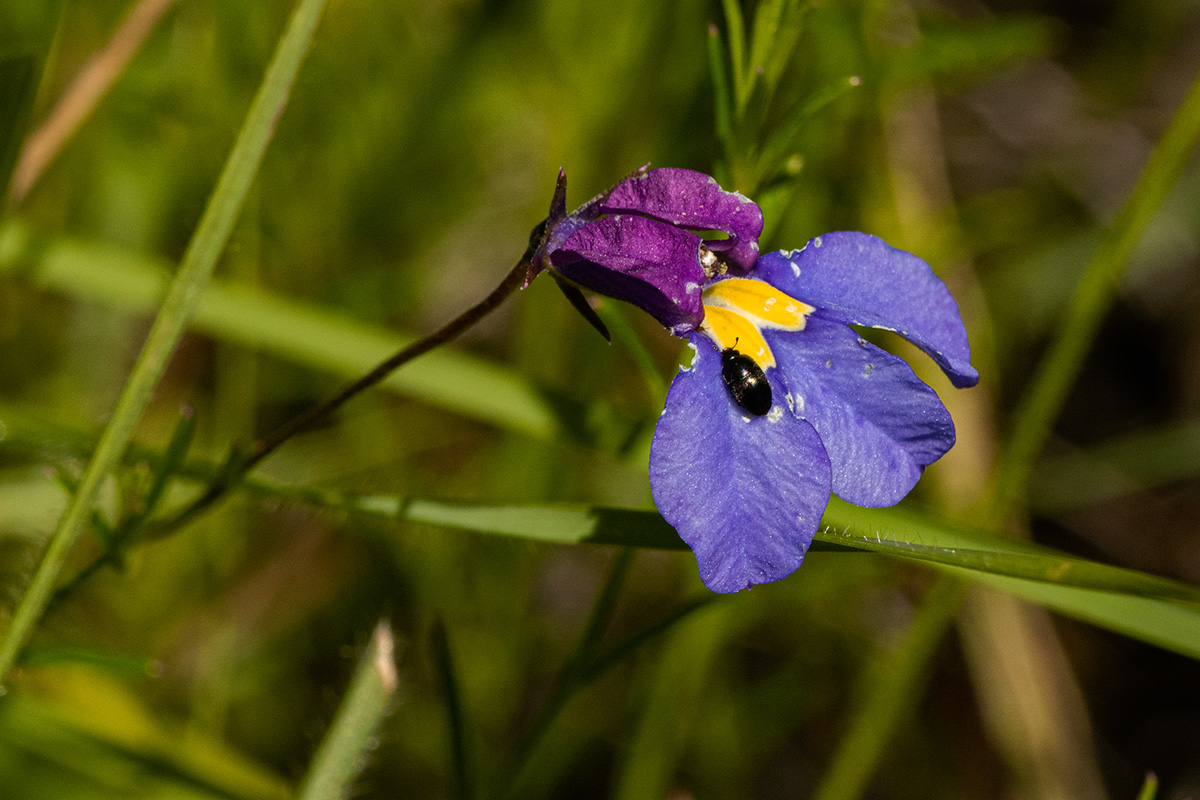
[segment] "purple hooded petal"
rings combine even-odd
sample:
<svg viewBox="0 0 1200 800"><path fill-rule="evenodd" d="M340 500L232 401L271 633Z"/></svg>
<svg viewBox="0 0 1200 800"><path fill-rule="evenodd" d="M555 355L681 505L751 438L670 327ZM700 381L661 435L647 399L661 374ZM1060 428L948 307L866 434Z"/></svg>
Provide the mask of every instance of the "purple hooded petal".
<svg viewBox="0 0 1200 800"><path fill-rule="evenodd" d="M830 463L814 427L786 412L779 396L769 415L753 418L731 400L721 377L720 356L702 334L690 337L697 350L691 369L676 375L668 395L665 410L657 425L650 454L650 483L658 510L695 552L702 580L714 592L735 592L749 586L783 579L800 565L830 497Z"/></svg>
<svg viewBox="0 0 1200 800"><path fill-rule="evenodd" d="M562 276L587 289L634 304L652 315L676 335L682 335L696 327L703 318L701 291L705 276L699 261L700 236L647 218L631 216L611 216L591 222L574 230L550 256L554 269Z"/></svg>
<svg viewBox="0 0 1200 800"><path fill-rule="evenodd" d="M811 423L821 438L832 465L832 491L843 499L860 506L877 507L894 505L912 489L924 467L941 457L956 441L952 419L935 392L916 377L906 362L868 343L844 325L810 317L806 329L796 333L768 331L766 335L779 366L769 372L778 400L785 402L795 415Z"/></svg>
<svg viewBox="0 0 1200 800"><path fill-rule="evenodd" d="M725 257L744 272L752 267L758 256L758 241L763 225L762 212L756 204L739 193L725 191L708 175L690 170L674 168L660 168L621 182L604 198L597 208L600 213L630 213L649 217L693 230L718 230L731 238L706 242L712 249L723 253Z"/></svg>
<svg viewBox="0 0 1200 800"><path fill-rule="evenodd" d="M898 332L930 355L958 388L973 386L979 381L978 373L970 364L970 350L957 305L944 284L924 261L909 253L893 248L875 236L856 232L836 232L813 238L801 251L777 251L763 256L756 265L757 276L799 299L818 307L817 315L838 322L863 325Z"/></svg>

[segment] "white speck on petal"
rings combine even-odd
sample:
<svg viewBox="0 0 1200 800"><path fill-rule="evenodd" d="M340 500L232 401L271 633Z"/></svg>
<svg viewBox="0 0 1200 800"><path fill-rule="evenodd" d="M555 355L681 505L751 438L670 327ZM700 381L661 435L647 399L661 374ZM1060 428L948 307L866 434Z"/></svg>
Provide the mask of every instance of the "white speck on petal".
<svg viewBox="0 0 1200 800"><path fill-rule="evenodd" d="M685 292L690 294L700 289L700 285L694 282L689 281L685 285Z"/></svg>
<svg viewBox="0 0 1200 800"><path fill-rule="evenodd" d="M774 405L766 416L768 421L768 422L775 423L779 421L783 416L783 411L782 407L778 405Z"/></svg>
<svg viewBox="0 0 1200 800"><path fill-rule="evenodd" d="M827 368L831 368L832 364L831 360L826 359L825 366Z"/></svg>
<svg viewBox="0 0 1200 800"><path fill-rule="evenodd" d="M803 413L805 406L805 402L803 396L795 396L795 406L794 410L798 413Z"/></svg>
<svg viewBox="0 0 1200 800"><path fill-rule="evenodd" d="M790 410L794 412L796 407L795 400L790 392L785 394L785 399L788 405Z"/></svg>
<svg viewBox="0 0 1200 800"><path fill-rule="evenodd" d="M743 422L748 424L752 421L752 417L743 415L742 418Z"/></svg>
<svg viewBox="0 0 1200 800"><path fill-rule="evenodd" d="M777 301L777 297L768 297L764 303L764 310L769 310ZM794 306L789 305L788 310L791 311L794 309Z"/></svg>
<svg viewBox="0 0 1200 800"><path fill-rule="evenodd" d="M800 266L793 261L789 262L791 266L794 276L799 277L801 273Z"/></svg>
<svg viewBox="0 0 1200 800"><path fill-rule="evenodd" d="M822 239L819 235L812 240L814 247L818 248L822 246Z"/></svg>

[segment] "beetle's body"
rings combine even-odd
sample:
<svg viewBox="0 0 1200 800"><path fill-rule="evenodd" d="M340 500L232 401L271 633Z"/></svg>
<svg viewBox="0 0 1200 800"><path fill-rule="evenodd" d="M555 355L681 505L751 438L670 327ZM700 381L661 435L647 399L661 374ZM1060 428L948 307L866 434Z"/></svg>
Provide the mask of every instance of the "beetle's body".
<svg viewBox="0 0 1200 800"><path fill-rule="evenodd" d="M772 407L772 394L770 384L763 369L751 358L731 347L723 350L721 354L722 364L722 377L731 396L739 406L753 414L760 416L767 414Z"/></svg>

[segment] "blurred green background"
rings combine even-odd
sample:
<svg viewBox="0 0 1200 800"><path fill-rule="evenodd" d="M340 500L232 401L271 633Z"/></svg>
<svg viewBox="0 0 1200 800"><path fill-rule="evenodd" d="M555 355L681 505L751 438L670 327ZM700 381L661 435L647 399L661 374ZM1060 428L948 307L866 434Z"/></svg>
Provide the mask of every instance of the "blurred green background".
<svg viewBox="0 0 1200 800"><path fill-rule="evenodd" d="M867 230L930 261L957 295L984 383L960 394L924 363L916 365L955 413L960 444L928 473L908 503L958 514L981 494L1015 402L1095 247L1200 68L1200 4L1175 0L827 0L810 10L770 102L750 109L768 131L827 88L862 79L806 119L769 175L746 169L755 139L717 140L708 23L729 34L722 3L541 0L331 0L193 331L184 339L137 432L142 453L165 448L184 404L195 410L194 460L209 462L332 393L409 337L430 331L488 293L520 256L564 166L572 208L645 162L711 171L764 203L768 248L794 248L826 230ZM572 501L648 509L647 441L681 348L650 320L608 302L600 309L618 334L610 347L542 279L449 348L346 406L331 425L288 444L255 473L262 482L324 491L307 503L268 488L241 494L172 537L131 549L51 607L0 704L0 798L288 797L305 771L376 620L387 616L396 630L400 688L352 794L363 797L489 796L506 785L519 797L783 798L812 795L870 678L866 665L900 641L931 575L875 555L814 552L789 580L700 607L573 696L528 759L521 748L582 632L617 550L554 546L456 532L344 509L344 496L523 502ZM11 613L137 355L164 276L181 258L293 6L285 2L168 1L106 93L25 194L10 193L0 234L0 602ZM1200 674L1196 662L1074 621L1047 617L1012 648L1046 656L1014 680L1030 697L1005 695L969 605L958 633L943 640L866 792L876 798L1134 797L1151 769L1170 799L1200 794ZM1027 494L1033 538L1074 554L1200 583L1200 270L1200 169L1186 170L1144 237ZM0 164L6 171L88 62L121 28L135 2L3 0L0 14ZM634 560L605 642L621 642L704 594L690 553L643 551ZM436 632L442 624L453 656L471 770L456 776ZM116 520L150 481L151 461L134 453L105 492L100 514ZM73 575L104 550L102 537L88 534L67 567Z"/></svg>

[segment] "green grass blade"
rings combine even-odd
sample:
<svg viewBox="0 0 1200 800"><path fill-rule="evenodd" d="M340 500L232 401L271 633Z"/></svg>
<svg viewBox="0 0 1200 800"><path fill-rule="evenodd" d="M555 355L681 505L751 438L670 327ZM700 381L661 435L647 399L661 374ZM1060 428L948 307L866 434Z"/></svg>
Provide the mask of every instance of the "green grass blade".
<svg viewBox="0 0 1200 800"><path fill-rule="evenodd" d="M345 378L357 378L416 338L354 321L316 307L217 279L205 287L189 329ZM14 221L0 228L0 272L24 270L41 287L133 313L148 313L155 308L168 279L166 262L108 245L59 239L39 244L25 227ZM449 348L439 348L390 375L382 384L385 389L479 420L540 438L552 438L559 428L549 404L523 379L505 368ZM24 262L35 253L37 258L28 268Z"/></svg>
<svg viewBox="0 0 1200 800"><path fill-rule="evenodd" d="M781 171L792 156L796 142L811 119L824 108L861 84L859 76L847 76L815 92L806 100L795 108L780 124L767 140L758 156L755 167L755 183L760 186Z"/></svg>
<svg viewBox="0 0 1200 800"><path fill-rule="evenodd" d="M962 602L964 583L943 577L935 583L927 593L902 642L876 659L861 683L861 693L851 716L852 722L812 796L814 800L853 800L861 797L874 771L863 766L877 764L897 728L924 694L921 689L928 678L928 665Z"/></svg>
<svg viewBox="0 0 1200 800"><path fill-rule="evenodd" d="M1053 457L1039 464L1030 483L1030 504L1033 509L1045 513L1059 513L1173 482L1200 476L1200 420L1190 420L1162 428L1142 431L1107 442L1086 450Z"/></svg>
<svg viewBox="0 0 1200 800"><path fill-rule="evenodd" d="M730 65L734 102L734 107L739 115L748 97L745 57L745 47L746 39L744 19L739 0L722 0L728 34Z"/></svg>
<svg viewBox="0 0 1200 800"><path fill-rule="evenodd" d="M1157 795L1158 787L1158 781L1157 776L1153 773L1147 773L1142 788L1137 796L1137 800L1154 800Z"/></svg>
<svg viewBox="0 0 1200 800"><path fill-rule="evenodd" d="M1197 588L1167 579L1071 557L1028 544L998 538L960 524L936 520L903 508L863 509L833 499L823 521L832 528L820 532L812 548L879 552L915 561L1001 589L1033 602L1181 653L1200 657L1200 608L1195 603ZM244 487L251 492L368 516L430 524L485 534L510 536L560 544L595 544L681 550L687 549L672 528L655 512L587 506L499 506L401 498L388 495L352 495L332 490L279 485L251 477ZM7 407L0 407L0 420L10 433L6 442L23 448L50 438L84 449L88 438L58 426L42 424ZM180 472L201 481L211 478L219 466L188 463ZM155 461L154 455L139 451L139 456Z"/></svg>
<svg viewBox="0 0 1200 800"><path fill-rule="evenodd" d="M834 499L826 511L823 521L831 527L817 534L817 542L888 554L927 563L933 566L1066 586L1139 596L1200 603L1200 588L1140 572L1073 557L1031 544L1007 540L960 524L942 521L902 508L865 509Z"/></svg>
<svg viewBox="0 0 1200 800"><path fill-rule="evenodd" d="M816 534L816 544L886 554L975 575L988 575L1142 597L1200 603L1200 588L1159 577L1068 556L1029 545L1002 541L984 532L935 521L898 509L862 509L834 500L824 518L831 527ZM671 527L655 512L588 506L489 506L413 500L404 505L402 514L406 519L492 534L522 537L564 544L615 544L661 549L681 549L685 546Z"/></svg>
<svg viewBox="0 0 1200 800"><path fill-rule="evenodd" d="M626 349L648 384L651 395L660 406L667 393L667 382L663 377L653 357L628 319L627 310L623 305L611 302L603 302L596 311L612 332L615 340Z"/></svg>
<svg viewBox="0 0 1200 800"><path fill-rule="evenodd" d="M62 0L45 0L35 3L9 0L0 4L0 193L0 209L4 208L17 159L28 131L31 113L58 21L62 4Z"/></svg>
<svg viewBox="0 0 1200 800"><path fill-rule="evenodd" d="M1112 225L1108 228L1070 302L1048 353L1042 360L1014 415L1015 427L1002 454L991 491L991 510L1008 510L1025 487L1034 464L1045 443L1080 370L1102 320L1113 301L1130 254L1200 141L1200 78L1196 79L1167 131L1154 150L1133 191Z"/></svg>
<svg viewBox="0 0 1200 800"><path fill-rule="evenodd" d="M709 606L703 614L691 615L673 630L662 648L648 693L639 703L640 718L617 774L611 796L619 800L636 800L670 797L673 780L697 721L697 715L702 708L713 665L718 659L731 631L731 605L717 603Z"/></svg>
<svg viewBox="0 0 1200 800"><path fill-rule="evenodd" d="M726 66L726 57L720 30L715 24L710 24L708 29L707 50L714 95L714 112L715 130L726 161L731 157L733 144L732 127L733 113L729 72Z"/></svg>
<svg viewBox="0 0 1200 800"><path fill-rule="evenodd" d="M747 100L753 94L759 80L763 75L766 65L771 58L778 44L776 40L784 5L791 0L762 0L755 9L753 23L749 43L749 59L745 66L746 80L745 94Z"/></svg>
<svg viewBox="0 0 1200 800"><path fill-rule="evenodd" d="M65 560L91 512L105 478L120 459L145 406L199 301L218 257L224 247L249 186L273 132L325 4L324 0L301 0L294 11L227 162L133 370L76 493L69 504L0 644L0 683L4 679L43 612Z"/></svg>
<svg viewBox="0 0 1200 800"><path fill-rule="evenodd" d="M474 773L468 751L465 717L457 671L444 623L440 619L435 622L431 633L432 647L440 683L445 701L447 722L450 738L451 760L455 783L454 796L460 800L468 800L475 795Z"/></svg>
<svg viewBox="0 0 1200 800"><path fill-rule="evenodd" d="M824 519L837 529L821 533L817 543L882 552L928 564L953 575L981 582L1035 603L1195 658L1200 658L1200 595L1194 587L1138 572L1067 557L1032 546L1003 541L951 523L934 522L912 512L895 509L862 509L834 500ZM460 505L422 500L402 504L393 499L390 511L407 519L489 534L516 536L564 544L611 544L672 549L684 547L673 531L655 512L591 507L557 507ZM376 498L374 508L385 508Z"/></svg>
<svg viewBox="0 0 1200 800"><path fill-rule="evenodd" d="M404 519L481 533L520 537L561 544L591 544L633 546L657 549L687 549L674 530L656 512L586 506L496 506L447 503L427 500L412 500L403 504L393 499L392 504ZM376 498L375 507L387 508L387 498Z"/></svg>
<svg viewBox="0 0 1200 800"><path fill-rule="evenodd" d="M372 749L377 729L396 690L398 680L394 660L394 640L390 626L385 622L380 622L359 662L346 695L329 730L319 746L297 796L297 800L340 800L351 795L352 782L363 766L365 754Z"/></svg>

